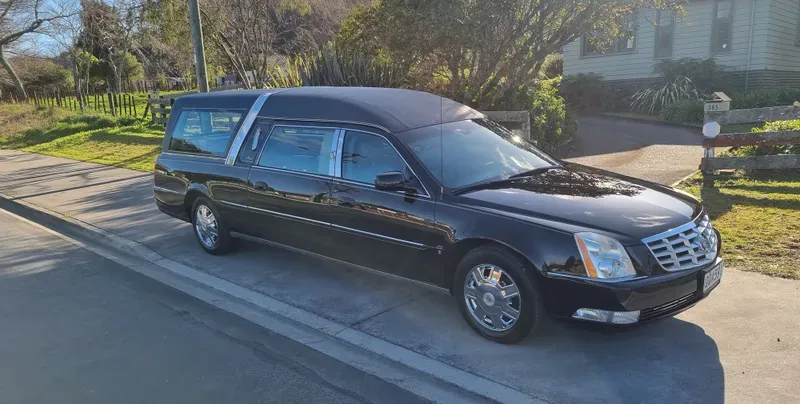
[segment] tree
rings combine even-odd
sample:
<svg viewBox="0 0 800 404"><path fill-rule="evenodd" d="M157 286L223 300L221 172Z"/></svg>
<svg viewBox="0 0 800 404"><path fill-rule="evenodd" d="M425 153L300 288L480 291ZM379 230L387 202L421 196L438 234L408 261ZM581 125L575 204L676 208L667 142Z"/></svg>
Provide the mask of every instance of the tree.
<svg viewBox="0 0 800 404"><path fill-rule="evenodd" d="M101 0L83 0L81 15L84 29L78 42L81 47L88 50L97 57L108 70L108 77L111 89L115 92L120 92L125 66L126 58L135 47L135 36L142 23L144 4L136 0L115 0L111 5Z"/></svg>
<svg viewBox="0 0 800 404"><path fill-rule="evenodd" d="M5 0L0 2L0 63L11 78L18 93L24 99L28 98L22 81L5 56L5 51L24 35L36 32L42 32L50 23L74 14L67 3L50 3L51 7L44 9L42 0Z"/></svg>
<svg viewBox="0 0 800 404"><path fill-rule="evenodd" d="M681 0L495 0L491 1L469 0L383 0L355 11L343 25L339 37L340 46L386 55L396 61L431 67L433 76L447 84L444 90L450 98L481 108L491 107L518 90L519 86L532 82L547 55L558 51L565 45L586 34L597 47L607 46L615 39L628 33L621 28L625 25L625 16L642 7L656 7L682 13Z"/></svg>

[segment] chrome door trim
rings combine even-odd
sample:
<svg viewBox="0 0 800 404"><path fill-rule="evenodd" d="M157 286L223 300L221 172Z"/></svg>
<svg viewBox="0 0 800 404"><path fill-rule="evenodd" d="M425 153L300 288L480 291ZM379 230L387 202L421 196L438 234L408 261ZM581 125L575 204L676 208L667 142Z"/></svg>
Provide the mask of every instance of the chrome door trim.
<svg viewBox="0 0 800 404"><path fill-rule="evenodd" d="M342 142L344 137L342 128L338 128L335 133L333 141L331 145L329 165L329 176L335 176L336 170L336 163L338 154L339 146Z"/></svg>
<svg viewBox="0 0 800 404"><path fill-rule="evenodd" d="M389 277L399 280L414 283L420 286L428 288L438 292L451 293L448 289L429 283L405 277L356 264L334 258L306 250L257 237L233 231L230 231L231 235L235 237L274 246L291 251L316 257L340 263L370 272Z"/></svg>
<svg viewBox="0 0 800 404"><path fill-rule="evenodd" d="M341 171L344 139L347 131L358 132L382 138L387 141L415 177L423 189L425 195L419 194L418 195L430 198L431 193L426 188L421 178L416 173L411 166L391 141L387 137L377 133L356 129L342 128L342 132L341 144L338 148L337 155L336 167L339 173L334 175L337 179L341 179L345 181L356 182L354 183L370 186L370 184L362 183L345 179L341 177ZM371 185L373 189L375 185ZM402 193L404 191L397 191Z"/></svg>
<svg viewBox="0 0 800 404"><path fill-rule="evenodd" d="M214 162L224 161L225 157L216 156L197 153L184 152L172 151L165 151L160 153L161 155L174 156L189 156L193 158L197 158L202 159L211 160Z"/></svg>
<svg viewBox="0 0 800 404"><path fill-rule="evenodd" d="M328 227L331 225L330 223L293 215L265 209L249 206L248 209L253 210L259 212L270 214L276 216L294 220L301 221L324 226Z"/></svg>
<svg viewBox="0 0 800 404"><path fill-rule="evenodd" d="M341 170L342 166L341 162L343 157L343 148L345 133L346 129L342 128L340 135L337 142L335 146L336 150L333 164L334 166L334 172L333 176L339 178L341 177Z"/></svg>
<svg viewBox="0 0 800 404"><path fill-rule="evenodd" d="M187 193L185 192L177 191L170 189L158 186L154 186L153 189L154 193L156 191L162 192L179 195L183 196Z"/></svg>
<svg viewBox="0 0 800 404"><path fill-rule="evenodd" d="M334 180L333 184L341 183L346 185L357 186L383 193L390 195L395 195L403 197L408 198L433 199L429 196L424 194L420 194L410 193L406 191L386 191L377 189L374 185L345 179L339 177L332 180Z"/></svg>
<svg viewBox="0 0 800 404"><path fill-rule="evenodd" d="M421 249L435 248L424 244L388 236L376 233L369 232L335 224L330 224L331 227L339 230L343 230L352 232L377 238L410 246Z"/></svg>
<svg viewBox="0 0 800 404"><path fill-rule="evenodd" d="M222 200L218 201L223 204L235 207L244 209L248 209L249 207L246 205L236 203Z"/></svg>
<svg viewBox="0 0 800 404"><path fill-rule="evenodd" d="M283 90L277 90L279 91L266 92L262 93L256 100L251 107L239 128L237 133L225 159L225 165L234 165L237 157L243 144L245 139L257 117L263 105L270 95L274 94Z"/></svg>

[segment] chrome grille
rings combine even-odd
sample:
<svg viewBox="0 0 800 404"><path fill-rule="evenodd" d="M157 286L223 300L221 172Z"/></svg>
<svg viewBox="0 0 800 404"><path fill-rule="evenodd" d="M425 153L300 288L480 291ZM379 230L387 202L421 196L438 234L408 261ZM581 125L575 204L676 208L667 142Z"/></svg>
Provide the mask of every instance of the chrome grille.
<svg viewBox="0 0 800 404"><path fill-rule="evenodd" d="M697 220L671 230L646 238L642 240L648 247L661 266L668 271L676 271L688 269L713 262L717 255L718 243L717 236L713 229L708 216L704 214Z"/></svg>

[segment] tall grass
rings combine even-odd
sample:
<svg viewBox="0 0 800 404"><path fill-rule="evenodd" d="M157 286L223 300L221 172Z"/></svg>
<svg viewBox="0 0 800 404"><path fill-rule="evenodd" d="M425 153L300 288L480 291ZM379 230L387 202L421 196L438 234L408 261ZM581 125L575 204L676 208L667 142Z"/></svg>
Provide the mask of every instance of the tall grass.
<svg viewBox="0 0 800 404"><path fill-rule="evenodd" d="M679 76L660 87L654 87L638 91L632 96L630 106L632 110L654 114L659 113L666 108L678 101L685 100L698 100L703 98L703 94L696 89L694 84L691 79L683 76Z"/></svg>
<svg viewBox="0 0 800 404"><path fill-rule="evenodd" d="M388 60L369 57L359 53L341 51L329 45L316 54L311 56L295 58L284 67L277 67L271 72L268 84L272 87L325 86L398 87L403 85L410 69L405 66L397 65Z"/></svg>

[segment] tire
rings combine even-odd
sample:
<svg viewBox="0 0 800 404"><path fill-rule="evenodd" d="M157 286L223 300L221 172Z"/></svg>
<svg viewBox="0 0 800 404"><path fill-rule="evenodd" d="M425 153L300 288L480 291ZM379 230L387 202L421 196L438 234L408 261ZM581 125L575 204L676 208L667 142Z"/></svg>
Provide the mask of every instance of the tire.
<svg viewBox="0 0 800 404"><path fill-rule="evenodd" d="M225 224L219 212L211 201L205 197L198 197L193 204L191 217L193 228L193 232L198 243L205 251L213 255L223 255L231 251L234 246L234 241L230 235L229 230ZM202 216L212 221L203 222ZM216 237L211 237L215 231ZM208 214L212 215L209 218Z"/></svg>
<svg viewBox="0 0 800 404"><path fill-rule="evenodd" d="M503 247L490 245L475 248L464 256L457 267L454 283L454 291L460 311L465 320L477 333L490 340L505 344L515 344L530 334L541 329L546 317L541 294L532 276L527 273L527 265L514 253ZM509 281L516 285L516 290L510 287ZM517 318L513 319L514 310L517 310ZM481 278L477 279L478 274L482 274ZM498 269L500 275L497 279Z"/></svg>

